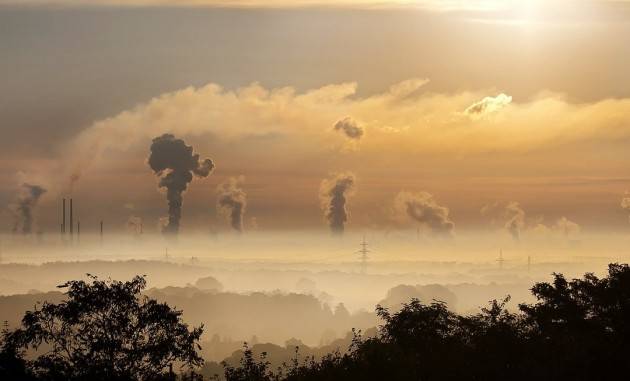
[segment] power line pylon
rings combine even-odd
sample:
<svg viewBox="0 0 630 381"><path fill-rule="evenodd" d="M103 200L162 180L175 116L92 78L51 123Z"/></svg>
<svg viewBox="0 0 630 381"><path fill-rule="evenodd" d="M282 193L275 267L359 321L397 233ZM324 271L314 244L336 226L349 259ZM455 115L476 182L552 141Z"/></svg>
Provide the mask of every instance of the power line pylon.
<svg viewBox="0 0 630 381"><path fill-rule="evenodd" d="M361 243L361 249L356 253L360 254L361 274L366 274L367 266L368 254L370 251L368 248L368 244L365 239L365 234Z"/></svg>
<svg viewBox="0 0 630 381"><path fill-rule="evenodd" d="M498 257L497 261L499 265L499 269L501 270L503 269L503 265L505 261L505 259L503 257L502 249L500 249L499 258Z"/></svg>

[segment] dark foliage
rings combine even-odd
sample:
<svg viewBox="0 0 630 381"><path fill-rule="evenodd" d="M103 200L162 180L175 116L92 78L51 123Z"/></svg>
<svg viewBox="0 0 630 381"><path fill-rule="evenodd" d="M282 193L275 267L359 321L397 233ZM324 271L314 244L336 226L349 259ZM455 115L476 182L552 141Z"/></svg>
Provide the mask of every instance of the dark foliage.
<svg viewBox="0 0 630 381"><path fill-rule="evenodd" d="M610 264L607 278L600 279L592 274L586 274L583 279L568 281L560 274L555 274L553 283L538 283L531 289L538 302L532 305L521 304L519 313L511 313L504 308L509 299L495 301L474 316L462 316L449 311L443 302L436 301L427 305L414 298L393 315L385 308L377 307L377 313L384 322L375 338L362 339L358 333L347 354L333 353L318 361L309 358L301 364L294 362L275 373L266 368L264 361L256 364L251 357L245 359L240 368L226 368L227 381L246 380L240 376L246 369L265 369L255 380L309 381L314 380L612 380L628 378L630 367L627 360L630 356L630 269L629 265Z"/></svg>
<svg viewBox="0 0 630 381"><path fill-rule="evenodd" d="M630 351L630 269L628 265L610 264L607 276L601 279L591 274L570 281L555 273L553 282L533 285L532 292L538 301L533 304L521 304L517 313L506 310L508 300L493 301L476 315L464 316L449 311L445 303L436 301L426 305L414 298L395 313L379 306L376 311L383 322L375 337L365 338L357 331L348 352L332 352L317 361L313 356L301 359L297 348L293 359L278 369L272 369L265 353L258 359L246 344L239 366L224 364L226 381L405 380L615 380L628 378ZM144 286L142 277L127 283L73 282L67 283L69 300L58 305L44 304L40 310L25 315L22 328L15 331L4 330L0 358L0 378L26 380L46 379L135 380L169 379L165 368L176 359L190 366L199 365L200 360L194 348L202 330L188 331L179 319L181 313L146 299L140 302L137 295ZM25 360L25 349L47 345L35 360ZM200 379L192 374L188 379Z"/></svg>
<svg viewBox="0 0 630 381"><path fill-rule="evenodd" d="M160 380L173 379L173 372L169 370L176 363L182 366L194 367L202 364L202 360L197 351L202 328L189 329L181 320L182 312L140 295L146 284L144 277L136 277L128 282L102 281L93 276L90 284L84 281L71 281L58 287L66 289L67 300L57 304L45 303L38 308L25 314L20 328L3 333L0 367L0 380L19 380L33 378L40 380Z"/></svg>

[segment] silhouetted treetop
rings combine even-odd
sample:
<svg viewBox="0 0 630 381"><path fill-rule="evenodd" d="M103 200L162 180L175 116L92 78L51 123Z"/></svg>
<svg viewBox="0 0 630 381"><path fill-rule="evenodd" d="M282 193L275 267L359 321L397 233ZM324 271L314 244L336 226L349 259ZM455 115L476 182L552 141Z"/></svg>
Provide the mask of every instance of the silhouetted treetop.
<svg viewBox="0 0 630 381"><path fill-rule="evenodd" d="M176 362L184 366L199 366L203 361L197 352L199 339L202 333L202 327L190 329L181 320L182 312L141 295L141 291L146 287L146 280L138 275L128 282L102 281L90 275L91 281L70 281L58 287L66 289L67 300L57 304L43 303L39 309L26 312L20 328L7 334L6 346L19 351L34 350L35 358L27 361L29 370L41 380L153 380L167 376L169 368Z"/></svg>

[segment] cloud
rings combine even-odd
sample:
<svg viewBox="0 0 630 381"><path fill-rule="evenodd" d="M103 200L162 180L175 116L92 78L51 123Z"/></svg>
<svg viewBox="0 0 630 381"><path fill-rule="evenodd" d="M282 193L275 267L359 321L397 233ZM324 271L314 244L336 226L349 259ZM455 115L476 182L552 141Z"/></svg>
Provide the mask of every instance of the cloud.
<svg viewBox="0 0 630 381"><path fill-rule="evenodd" d="M479 11L501 10L500 2L493 0L460 1L456 0L263 0L126 0L0 0L0 5L56 6L107 6L148 7L163 6L174 7L219 7L242 8L275 8L330 7L382 9L397 8L414 8L440 12L470 10Z"/></svg>
<svg viewBox="0 0 630 381"><path fill-rule="evenodd" d="M351 139L358 140L364 135L364 130L355 120L350 117L346 117L334 123L333 129L340 132L344 133L347 137Z"/></svg>
<svg viewBox="0 0 630 381"><path fill-rule="evenodd" d="M394 202L394 209L397 217L401 217L409 219L427 228L434 234L441 236L451 236L455 225L449 216L449 208L439 205L431 194L426 192L413 193L402 191L396 196Z"/></svg>
<svg viewBox="0 0 630 381"><path fill-rule="evenodd" d="M156 136L169 132L190 139L209 135L216 144L238 142L272 136L284 143L283 152L315 157L328 155L338 141L328 131L341 115L352 115L352 120L362 120L362 129L370 129L370 134L361 136L361 152L367 160L376 160L383 155L398 158L407 163L420 155L464 156L490 152L512 154L563 147L578 155L580 144L596 141L600 144L611 143L630 138L630 99L611 99L592 103L574 104L567 102L562 95L546 93L525 103L512 103L492 118L472 118L460 110L488 113L505 103L500 96L472 108L468 107L483 96L484 91L449 94L422 93L417 91L427 80L417 79L402 82L381 93L363 97L356 95L357 83L334 84L302 92L290 87L267 89L256 83L234 90L227 90L214 83L197 88L192 87L160 95L133 108L94 123L81 132L67 147L61 147L63 179L79 178L83 172L107 153L129 150ZM240 145L246 150L252 146Z"/></svg>
<svg viewBox="0 0 630 381"><path fill-rule="evenodd" d="M465 109L464 113L471 116L481 116L493 113L499 111L512 102L512 97L502 93L494 97L486 97L479 101L471 105Z"/></svg>
<svg viewBox="0 0 630 381"><path fill-rule="evenodd" d="M351 173L342 173L334 175L332 179L325 179L321 182L320 191L320 196L321 206L324 211L324 216L333 234L343 234L347 222L349 218L349 213L347 205L347 199L354 194L356 179L355 175Z"/></svg>

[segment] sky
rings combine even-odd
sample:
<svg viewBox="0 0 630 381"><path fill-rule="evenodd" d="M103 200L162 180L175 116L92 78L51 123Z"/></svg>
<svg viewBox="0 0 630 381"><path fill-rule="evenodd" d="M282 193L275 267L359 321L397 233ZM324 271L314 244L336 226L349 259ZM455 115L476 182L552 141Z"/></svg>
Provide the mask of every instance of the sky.
<svg viewBox="0 0 630 381"><path fill-rule="evenodd" d="M517 228L537 232L623 230L630 228L629 172L630 108L630 2L621 1L331 1L97 0L0 0L0 94L0 203L7 206L0 215L2 231L10 231L19 215L15 206L24 200L24 182L46 188L36 208L38 230L51 232L59 229L59 199L72 196L87 229L95 229L99 219L126 230L130 216L142 218L148 229L158 229L159 219L167 213L165 191L158 189L159 178L147 164L152 139L169 132L217 165L208 177L193 179L184 195L182 230L230 230L233 222L217 200L229 188L247 200L241 222L244 230L327 229L329 208L338 200L330 187L340 178L353 179L343 195L346 229L415 229L416 225L435 237L456 235L458 231Z"/></svg>

